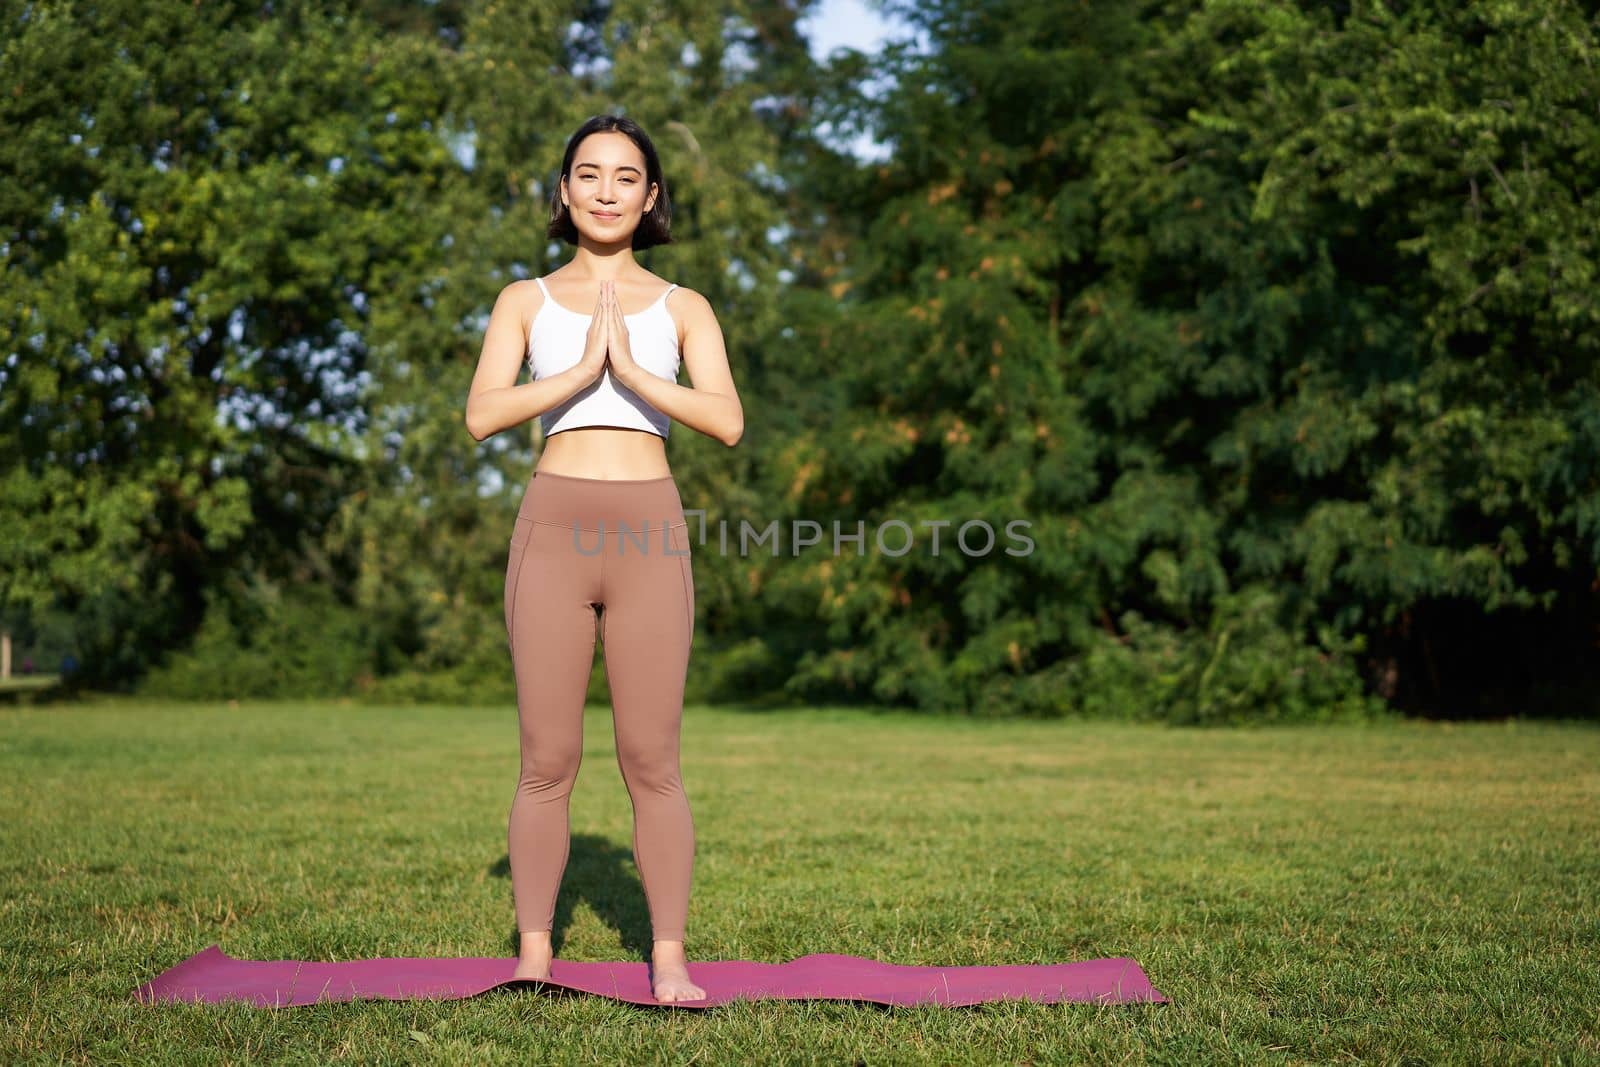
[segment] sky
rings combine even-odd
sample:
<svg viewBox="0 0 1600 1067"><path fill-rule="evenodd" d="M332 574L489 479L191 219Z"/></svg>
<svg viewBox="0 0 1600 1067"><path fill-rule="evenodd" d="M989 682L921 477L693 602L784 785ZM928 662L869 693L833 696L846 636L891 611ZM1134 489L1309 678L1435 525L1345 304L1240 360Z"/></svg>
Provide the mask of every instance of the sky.
<svg viewBox="0 0 1600 1067"><path fill-rule="evenodd" d="M819 61L825 60L829 52L836 47L850 47L865 51L874 51L887 38L906 35L908 31L903 23L891 20L868 7L862 0L820 0L800 24L809 40L813 57Z"/></svg>
<svg viewBox="0 0 1600 1067"><path fill-rule="evenodd" d="M870 53L875 52L889 39L908 37L913 31L906 23L879 13L862 0L819 0L799 25L808 42L812 58L820 63L826 61L829 53L836 48L847 47ZM845 149L862 160L881 160L889 154L886 148L865 134L836 147ZM826 130L818 132L826 139Z"/></svg>

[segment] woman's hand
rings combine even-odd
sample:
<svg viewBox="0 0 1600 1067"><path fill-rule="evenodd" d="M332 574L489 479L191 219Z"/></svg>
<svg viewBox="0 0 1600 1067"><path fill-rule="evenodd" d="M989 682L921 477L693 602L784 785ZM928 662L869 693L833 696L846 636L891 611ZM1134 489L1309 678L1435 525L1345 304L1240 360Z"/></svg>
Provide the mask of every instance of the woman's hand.
<svg viewBox="0 0 1600 1067"><path fill-rule="evenodd" d="M605 318L609 331L609 358L613 379L625 385L630 385L642 370L632 357L627 326L616 297L614 285L609 282L602 282L602 300L606 308Z"/></svg>
<svg viewBox="0 0 1600 1067"><path fill-rule="evenodd" d="M606 305L605 287L603 282L586 336L585 350L577 366L581 373L585 387L599 379L606 368L611 333L608 317L605 313Z"/></svg>

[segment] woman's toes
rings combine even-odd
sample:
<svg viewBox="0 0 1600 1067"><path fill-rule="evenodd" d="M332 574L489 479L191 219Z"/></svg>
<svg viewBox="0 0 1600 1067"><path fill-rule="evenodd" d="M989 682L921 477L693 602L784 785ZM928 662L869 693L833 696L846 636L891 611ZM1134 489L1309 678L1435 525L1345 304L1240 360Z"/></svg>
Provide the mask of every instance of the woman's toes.
<svg viewBox="0 0 1600 1067"><path fill-rule="evenodd" d="M663 1002L691 1001L705 999L705 991L688 979L687 972L671 971L660 974L654 986L654 994L657 1000Z"/></svg>

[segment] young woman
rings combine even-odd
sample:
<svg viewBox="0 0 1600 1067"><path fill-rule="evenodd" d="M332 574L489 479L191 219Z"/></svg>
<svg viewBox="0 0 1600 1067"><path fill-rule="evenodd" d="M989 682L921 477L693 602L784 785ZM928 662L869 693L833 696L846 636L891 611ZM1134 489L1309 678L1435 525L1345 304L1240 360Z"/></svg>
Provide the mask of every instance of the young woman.
<svg viewBox="0 0 1600 1067"><path fill-rule="evenodd" d="M515 978L548 979L555 903L569 851L568 801L579 767L584 700L598 635L612 696L618 760L634 811L633 849L653 927L652 986L661 1001L704 999L704 990L688 980L684 938L696 837L679 767L680 724L694 608L689 532L664 445L673 419L733 447L743 434L743 416L715 312L698 292L664 282L635 262L634 251L670 242L670 201L654 145L635 122L614 115L587 120L567 142L548 232L577 247L570 262L544 278L508 284L496 299L467 403L466 426L477 441L539 416L546 442L514 523L505 583L505 617L517 691L522 766L509 817L508 846L521 954ZM675 383L680 365L689 372L693 388ZM516 385L525 358L534 380Z"/></svg>

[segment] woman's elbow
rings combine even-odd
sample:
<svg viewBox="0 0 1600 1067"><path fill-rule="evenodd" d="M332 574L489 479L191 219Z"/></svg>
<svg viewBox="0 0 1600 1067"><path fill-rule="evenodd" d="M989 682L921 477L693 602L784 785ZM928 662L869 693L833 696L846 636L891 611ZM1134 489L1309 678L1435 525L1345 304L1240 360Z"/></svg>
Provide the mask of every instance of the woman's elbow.
<svg viewBox="0 0 1600 1067"><path fill-rule="evenodd" d="M467 431L477 442L482 443L494 431L482 423L481 415L475 409L473 404L469 403L466 410L464 420Z"/></svg>

